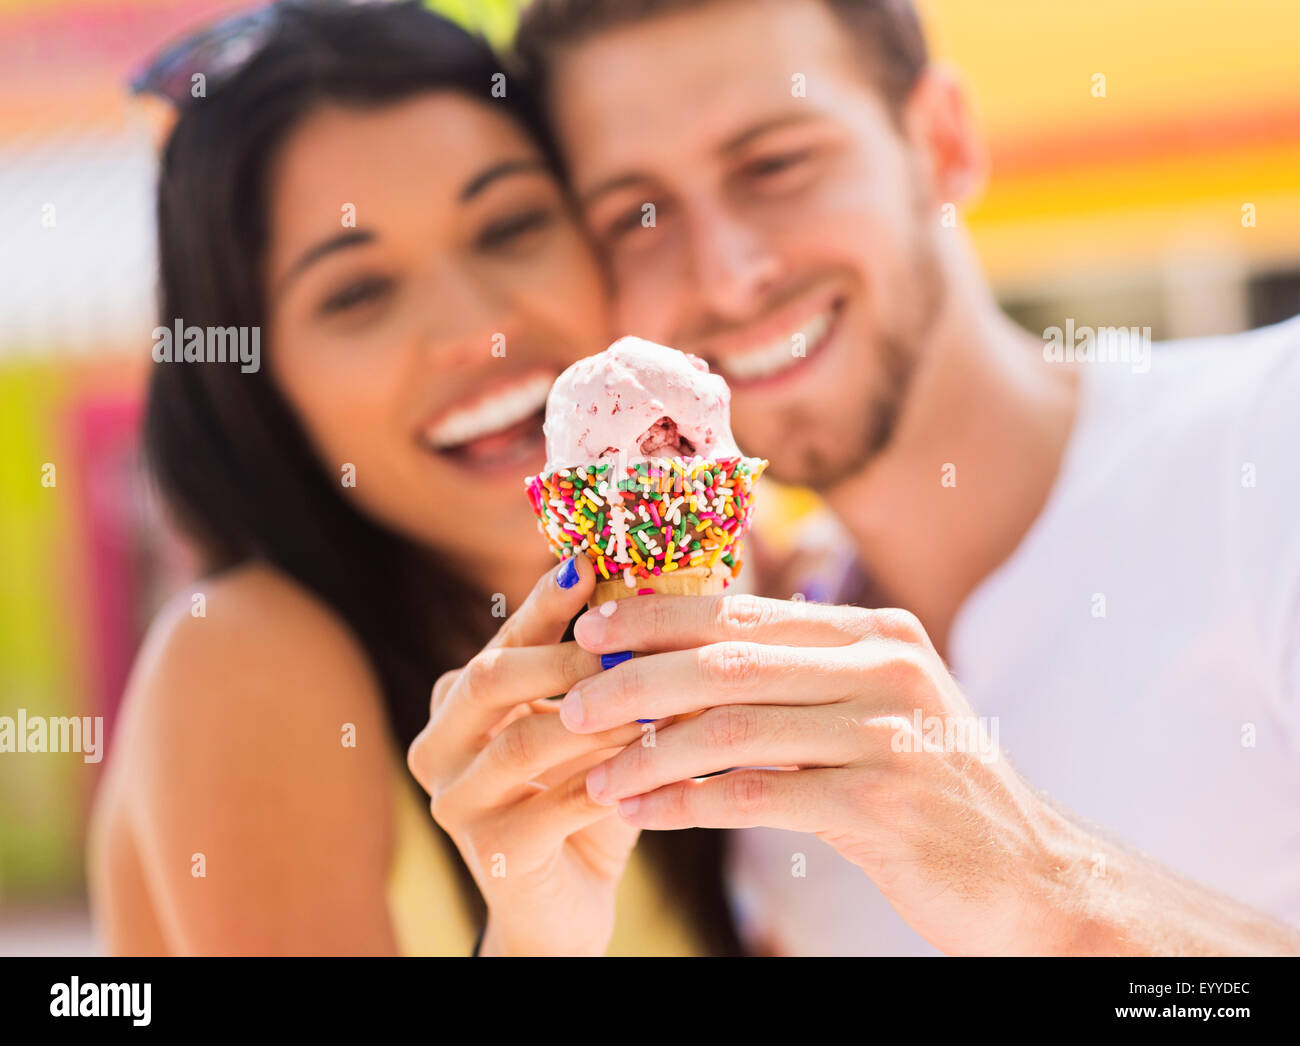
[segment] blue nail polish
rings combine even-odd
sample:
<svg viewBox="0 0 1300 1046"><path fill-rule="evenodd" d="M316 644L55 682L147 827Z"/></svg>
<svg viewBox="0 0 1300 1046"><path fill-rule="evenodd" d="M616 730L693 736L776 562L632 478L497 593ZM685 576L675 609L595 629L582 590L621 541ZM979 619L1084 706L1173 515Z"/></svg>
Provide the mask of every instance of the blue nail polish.
<svg viewBox="0 0 1300 1046"><path fill-rule="evenodd" d="M602 670L608 670L632 658L635 654L630 651L621 651L623 652L609 653L600 655ZM638 719L637 722L642 724L655 722L657 720L651 719Z"/></svg>
<svg viewBox="0 0 1300 1046"><path fill-rule="evenodd" d="M570 589L579 582L580 576L575 557L568 557L556 575L557 584L563 589Z"/></svg>

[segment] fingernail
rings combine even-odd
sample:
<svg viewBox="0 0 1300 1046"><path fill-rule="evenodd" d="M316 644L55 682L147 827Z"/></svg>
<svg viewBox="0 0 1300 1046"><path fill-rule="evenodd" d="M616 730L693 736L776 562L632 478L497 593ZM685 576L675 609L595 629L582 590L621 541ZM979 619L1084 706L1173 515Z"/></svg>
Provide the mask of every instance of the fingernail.
<svg viewBox="0 0 1300 1046"><path fill-rule="evenodd" d="M617 609L617 600L611 600L602 603L598 609L601 616L608 619Z"/></svg>
<svg viewBox="0 0 1300 1046"><path fill-rule="evenodd" d="M607 774L605 766L601 764L590 771L586 779L588 792L592 799L598 802L606 784Z"/></svg>
<svg viewBox="0 0 1300 1046"><path fill-rule="evenodd" d="M581 578L576 562L576 557L569 557L560 568L556 575L556 581L559 587L566 590L575 586Z"/></svg>
<svg viewBox="0 0 1300 1046"><path fill-rule="evenodd" d="M622 652L606 653L600 655L602 670L608 670L630 659L635 655L632 651L620 651Z"/></svg>
<svg viewBox="0 0 1300 1046"><path fill-rule="evenodd" d="M620 815L627 816L635 814L641 804L641 799L638 795L621 800L618 805L618 811Z"/></svg>
<svg viewBox="0 0 1300 1046"><path fill-rule="evenodd" d="M582 699L578 691L570 691L562 703L561 710L562 719L569 728L577 728L582 726L585 715Z"/></svg>

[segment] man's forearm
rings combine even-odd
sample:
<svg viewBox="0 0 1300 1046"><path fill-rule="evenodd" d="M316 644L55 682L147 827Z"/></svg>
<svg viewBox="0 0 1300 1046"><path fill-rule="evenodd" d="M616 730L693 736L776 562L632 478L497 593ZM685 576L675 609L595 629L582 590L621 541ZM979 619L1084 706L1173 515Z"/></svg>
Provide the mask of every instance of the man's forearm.
<svg viewBox="0 0 1300 1046"><path fill-rule="evenodd" d="M1158 955L1163 956L1300 955L1300 930L1178 875L1153 860L1102 839L1063 816L1052 849L1059 854L1060 877L1048 892L1060 954L1072 955Z"/></svg>

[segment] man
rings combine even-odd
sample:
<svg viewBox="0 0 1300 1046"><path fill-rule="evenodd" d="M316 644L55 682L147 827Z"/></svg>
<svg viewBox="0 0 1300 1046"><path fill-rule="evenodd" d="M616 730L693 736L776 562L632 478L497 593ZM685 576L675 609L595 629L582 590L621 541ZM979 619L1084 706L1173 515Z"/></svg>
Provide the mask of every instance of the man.
<svg viewBox="0 0 1300 1046"><path fill-rule="evenodd" d="M1300 320L1224 342L1112 349L1153 353L1146 366L1062 365L1000 312L953 212L980 184L983 160L959 85L931 63L907 0L538 0L526 15L519 43L542 83L583 216L613 275L621 329L701 355L732 382L736 438L780 479L816 487L847 529L871 583L851 599L861 607L905 607L911 614L775 601L641 598L580 619L575 636L588 649L647 653L573 689L563 705L569 728L589 732L642 716L710 709L703 716L661 729L656 747L631 746L588 777L589 792L645 828L740 827L734 875L747 936L787 953L1300 953L1300 696L1300 475L1291 450L1300 442ZM692 777L733 766L802 768L739 771L697 782Z"/></svg>

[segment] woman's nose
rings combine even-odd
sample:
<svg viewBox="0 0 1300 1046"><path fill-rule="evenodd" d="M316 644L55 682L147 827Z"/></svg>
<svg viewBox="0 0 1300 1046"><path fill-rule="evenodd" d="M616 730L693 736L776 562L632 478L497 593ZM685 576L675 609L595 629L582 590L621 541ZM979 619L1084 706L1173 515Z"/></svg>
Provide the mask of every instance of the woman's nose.
<svg viewBox="0 0 1300 1046"><path fill-rule="evenodd" d="M427 297L422 306L426 324L425 348L430 358L440 366L455 369L482 365L485 360L505 357L513 323L509 297L486 280L460 266L443 264L432 267Z"/></svg>

